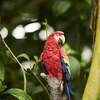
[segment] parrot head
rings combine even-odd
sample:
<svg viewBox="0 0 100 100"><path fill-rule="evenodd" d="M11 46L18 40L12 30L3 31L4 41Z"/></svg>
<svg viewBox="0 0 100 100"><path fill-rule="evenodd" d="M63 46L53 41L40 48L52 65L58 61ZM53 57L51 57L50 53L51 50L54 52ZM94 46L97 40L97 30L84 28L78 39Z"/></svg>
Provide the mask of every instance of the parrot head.
<svg viewBox="0 0 100 100"><path fill-rule="evenodd" d="M51 33L48 37L46 42L45 45L44 49L46 49L50 47L51 48L50 44L51 45L57 45L58 46L59 45L60 46L65 43L65 39L64 32L60 31L56 31L56 32Z"/></svg>
<svg viewBox="0 0 100 100"><path fill-rule="evenodd" d="M64 32L61 31L57 31L53 33L54 35L54 37L56 41L59 45L61 45L65 43L65 39Z"/></svg>

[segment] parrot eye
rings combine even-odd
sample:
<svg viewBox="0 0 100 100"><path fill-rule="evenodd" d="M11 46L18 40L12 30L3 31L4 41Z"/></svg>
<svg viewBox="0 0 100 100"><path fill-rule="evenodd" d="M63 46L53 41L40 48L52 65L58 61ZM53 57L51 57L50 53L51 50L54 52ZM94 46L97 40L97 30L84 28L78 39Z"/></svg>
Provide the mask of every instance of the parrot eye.
<svg viewBox="0 0 100 100"><path fill-rule="evenodd" d="M56 36L59 36L57 33Z"/></svg>

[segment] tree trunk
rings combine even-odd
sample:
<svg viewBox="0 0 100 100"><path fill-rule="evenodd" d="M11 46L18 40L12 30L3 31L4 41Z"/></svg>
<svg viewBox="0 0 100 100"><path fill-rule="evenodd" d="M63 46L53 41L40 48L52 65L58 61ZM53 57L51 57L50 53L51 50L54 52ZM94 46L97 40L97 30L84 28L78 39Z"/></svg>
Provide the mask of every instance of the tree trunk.
<svg viewBox="0 0 100 100"><path fill-rule="evenodd" d="M64 87L60 87L62 86L61 85L63 86L63 82L59 79L55 78L52 79L48 76L50 75L46 75L43 73L39 74L45 79L50 87L50 100L67 100L66 96L64 95L62 95L62 93L63 89L60 89Z"/></svg>
<svg viewBox="0 0 100 100"><path fill-rule="evenodd" d="M85 89L82 100L97 100L100 89L100 0L98 1L99 5L98 16L97 22L96 35L95 46L93 56L91 67L90 73L88 79Z"/></svg>

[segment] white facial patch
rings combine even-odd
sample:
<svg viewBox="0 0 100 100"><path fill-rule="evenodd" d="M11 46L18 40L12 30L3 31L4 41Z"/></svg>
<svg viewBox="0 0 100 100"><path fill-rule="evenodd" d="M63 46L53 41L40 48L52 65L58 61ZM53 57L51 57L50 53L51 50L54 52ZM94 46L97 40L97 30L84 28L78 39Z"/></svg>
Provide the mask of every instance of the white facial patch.
<svg viewBox="0 0 100 100"><path fill-rule="evenodd" d="M54 37L57 43L58 43L59 38L59 34L55 34Z"/></svg>

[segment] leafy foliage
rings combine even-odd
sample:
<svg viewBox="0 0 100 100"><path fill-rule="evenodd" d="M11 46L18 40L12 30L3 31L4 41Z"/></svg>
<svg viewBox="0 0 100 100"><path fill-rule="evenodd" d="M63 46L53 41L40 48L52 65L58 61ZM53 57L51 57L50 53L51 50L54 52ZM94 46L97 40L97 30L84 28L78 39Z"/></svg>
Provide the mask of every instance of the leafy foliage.
<svg viewBox="0 0 100 100"><path fill-rule="evenodd" d="M3 93L3 94L7 94L7 93L12 95L16 97L20 100L31 100L33 99L22 90L17 88L13 88L8 90L4 92Z"/></svg>
<svg viewBox="0 0 100 100"><path fill-rule="evenodd" d="M21 54L16 57L18 58L23 57L29 61L30 61L30 59L28 55L24 53Z"/></svg>

